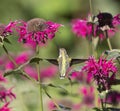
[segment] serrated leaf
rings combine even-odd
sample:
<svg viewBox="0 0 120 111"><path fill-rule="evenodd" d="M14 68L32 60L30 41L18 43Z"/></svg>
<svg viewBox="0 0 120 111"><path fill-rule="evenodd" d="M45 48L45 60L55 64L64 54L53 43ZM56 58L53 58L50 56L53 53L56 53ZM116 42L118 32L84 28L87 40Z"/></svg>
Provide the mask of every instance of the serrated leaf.
<svg viewBox="0 0 120 111"><path fill-rule="evenodd" d="M38 57L34 57L28 62L31 63L37 63L41 61L42 60L44 59Z"/></svg>

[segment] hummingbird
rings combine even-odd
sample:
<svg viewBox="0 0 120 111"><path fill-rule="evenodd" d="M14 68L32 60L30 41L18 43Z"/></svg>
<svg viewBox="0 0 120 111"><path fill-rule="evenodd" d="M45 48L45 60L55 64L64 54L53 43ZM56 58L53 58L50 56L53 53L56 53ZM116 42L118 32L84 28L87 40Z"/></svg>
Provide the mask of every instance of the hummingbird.
<svg viewBox="0 0 120 111"><path fill-rule="evenodd" d="M57 59L44 59L51 63L58 66L59 67L60 79L64 79L66 75L68 68L75 64L78 64L86 61L89 59L74 59L69 57L66 50L67 49L61 48L59 50L59 55Z"/></svg>

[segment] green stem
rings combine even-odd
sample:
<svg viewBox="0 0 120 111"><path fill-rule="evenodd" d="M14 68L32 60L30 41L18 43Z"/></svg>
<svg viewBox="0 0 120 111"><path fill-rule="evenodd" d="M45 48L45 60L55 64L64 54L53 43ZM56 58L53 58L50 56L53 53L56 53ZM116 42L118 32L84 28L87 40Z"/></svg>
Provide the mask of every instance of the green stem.
<svg viewBox="0 0 120 111"><path fill-rule="evenodd" d="M3 45L3 47L2 47L10 61L14 64L16 68L20 67L18 65L9 53L6 47ZM30 80L34 83L36 84L36 80L32 78L25 72L21 69L20 70L21 72L23 76L24 76Z"/></svg>
<svg viewBox="0 0 120 111"><path fill-rule="evenodd" d="M101 106L103 111L104 111L105 107L104 109L104 104L103 99L99 99L101 100Z"/></svg>
<svg viewBox="0 0 120 111"><path fill-rule="evenodd" d="M107 40L108 46L111 52L112 49L112 46L110 40L108 36L108 31L106 29L105 32Z"/></svg>
<svg viewBox="0 0 120 111"><path fill-rule="evenodd" d="M43 103L42 92L42 88L40 76L40 69L39 65L40 67L40 63L39 61L36 65L36 67L38 75L39 87L40 99L40 111L43 111ZM39 56L39 46L37 44L36 51L36 55Z"/></svg>
<svg viewBox="0 0 120 111"><path fill-rule="evenodd" d="M89 0L89 4L90 10L90 14L92 14L92 0ZM91 18L91 20L92 20L92 19Z"/></svg>
<svg viewBox="0 0 120 111"><path fill-rule="evenodd" d="M9 59L15 66L16 67L18 67L17 63L16 63L12 57L13 56L9 56L11 55L9 54L7 49L3 44L3 47L2 47L4 50L6 54Z"/></svg>

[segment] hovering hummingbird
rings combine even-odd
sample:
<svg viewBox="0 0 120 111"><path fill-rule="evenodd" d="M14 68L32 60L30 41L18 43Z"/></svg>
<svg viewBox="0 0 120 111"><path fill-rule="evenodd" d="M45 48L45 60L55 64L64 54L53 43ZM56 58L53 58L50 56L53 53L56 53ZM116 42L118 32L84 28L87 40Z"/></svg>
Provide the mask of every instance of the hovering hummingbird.
<svg viewBox="0 0 120 111"><path fill-rule="evenodd" d="M59 55L58 59L46 59L47 61L53 64L58 66L59 67L60 79L64 79L66 75L67 71L69 67L75 64L78 64L86 61L87 60L89 59L73 59L69 57L65 49L64 48L60 48L59 51Z"/></svg>

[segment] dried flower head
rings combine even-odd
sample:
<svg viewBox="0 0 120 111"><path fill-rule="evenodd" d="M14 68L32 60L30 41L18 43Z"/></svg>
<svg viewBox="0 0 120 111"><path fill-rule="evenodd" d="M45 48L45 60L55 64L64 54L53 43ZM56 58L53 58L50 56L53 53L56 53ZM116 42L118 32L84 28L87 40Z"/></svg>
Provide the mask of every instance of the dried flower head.
<svg viewBox="0 0 120 111"><path fill-rule="evenodd" d="M55 36L55 34L60 26L62 25L60 24L58 24L50 21L46 21L43 19L39 18L36 18L29 20L27 23L23 21L20 21L18 27L16 28L19 35L19 41L25 43L31 44L31 45L35 46L35 44L39 44L39 45L43 43L47 43L45 42L49 39L53 39Z"/></svg>
<svg viewBox="0 0 120 111"><path fill-rule="evenodd" d="M28 34L29 32L33 32L44 31L47 27L46 21L43 19L39 18L35 18L30 20L27 22L27 30Z"/></svg>

